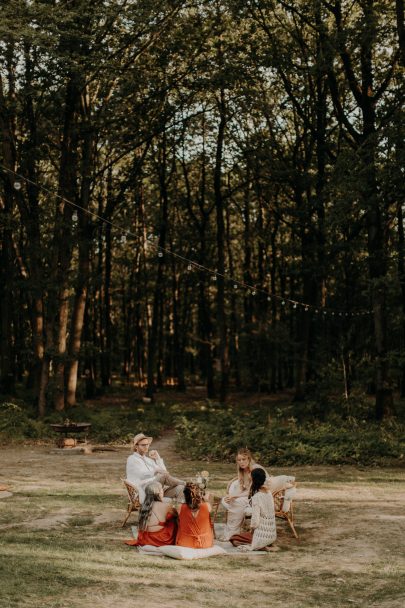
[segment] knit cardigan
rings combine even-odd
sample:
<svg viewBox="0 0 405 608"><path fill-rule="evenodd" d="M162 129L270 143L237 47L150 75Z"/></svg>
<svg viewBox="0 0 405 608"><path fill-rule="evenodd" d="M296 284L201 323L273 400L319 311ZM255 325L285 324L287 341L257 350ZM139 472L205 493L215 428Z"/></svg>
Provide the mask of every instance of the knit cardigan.
<svg viewBox="0 0 405 608"><path fill-rule="evenodd" d="M277 536L274 506L273 495L269 492L260 492L255 493L251 500L252 509L251 526L253 530L253 535L251 544L247 546L247 550L255 550L260 549L271 544L275 541Z"/></svg>

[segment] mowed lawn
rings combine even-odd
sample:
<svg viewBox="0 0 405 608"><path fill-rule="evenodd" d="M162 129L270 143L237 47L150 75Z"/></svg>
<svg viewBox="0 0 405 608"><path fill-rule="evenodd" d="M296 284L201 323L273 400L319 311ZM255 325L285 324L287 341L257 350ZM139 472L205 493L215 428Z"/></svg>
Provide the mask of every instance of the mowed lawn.
<svg viewBox="0 0 405 608"><path fill-rule="evenodd" d="M0 608L37 608L144 607L239 608L258 605L279 608L331 607L352 606L402 608L405 604L405 469L360 469L348 467L299 467L271 472L296 474L299 490L295 508L299 542L293 538L284 522L278 522L280 552L260 556L224 556L188 562L140 555L122 542L131 536L131 527L121 528L126 506L126 495L120 483L129 449L121 448L113 452L74 455L56 451L51 445L2 446L0 483L8 486L14 495L0 500ZM181 461L176 454L170 436L155 444L174 473L186 477L206 468L211 474L211 491L223 494L227 482L235 473L234 465Z"/></svg>

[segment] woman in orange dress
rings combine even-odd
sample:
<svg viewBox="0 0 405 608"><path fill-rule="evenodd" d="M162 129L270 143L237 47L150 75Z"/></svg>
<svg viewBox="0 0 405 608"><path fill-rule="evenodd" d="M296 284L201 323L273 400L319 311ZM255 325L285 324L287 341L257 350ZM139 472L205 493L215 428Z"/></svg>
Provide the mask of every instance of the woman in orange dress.
<svg viewBox="0 0 405 608"><path fill-rule="evenodd" d="M176 540L176 545L198 549L205 548L213 547L213 532L210 517L211 504L204 501L203 493L197 485L192 483L187 483L184 489L185 503L181 505L179 512L178 530Z"/></svg>
<svg viewBox="0 0 405 608"><path fill-rule="evenodd" d="M147 545L158 546L173 545L175 544L177 528L177 512L172 508L171 503L163 502L163 488L161 484L157 482L152 482L145 487L145 499L140 510L137 539L125 540L125 544L132 546L143 546Z"/></svg>

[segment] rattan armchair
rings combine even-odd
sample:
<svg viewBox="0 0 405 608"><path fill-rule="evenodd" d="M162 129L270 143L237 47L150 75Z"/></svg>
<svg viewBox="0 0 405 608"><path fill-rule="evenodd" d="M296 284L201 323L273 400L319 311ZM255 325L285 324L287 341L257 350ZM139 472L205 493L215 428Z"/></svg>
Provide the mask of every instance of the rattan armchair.
<svg viewBox="0 0 405 608"><path fill-rule="evenodd" d="M293 497L286 497L286 491L292 488L284 488L284 489L274 492L273 495L275 511L275 516L279 518L284 519L288 524L295 538L298 539L298 535L295 528L294 523ZM293 488L296 488L295 483Z"/></svg>
<svg viewBox="0 0 405 608"><path fill-rule="evenodd" d="M121 526L124 527L130 516L132 512L138 512L140 508L141 504L139 500L139 491L137 487L132 483L125 479L121 479L126 489L128 494L128 498L127 513L125 518Z"/></svg>

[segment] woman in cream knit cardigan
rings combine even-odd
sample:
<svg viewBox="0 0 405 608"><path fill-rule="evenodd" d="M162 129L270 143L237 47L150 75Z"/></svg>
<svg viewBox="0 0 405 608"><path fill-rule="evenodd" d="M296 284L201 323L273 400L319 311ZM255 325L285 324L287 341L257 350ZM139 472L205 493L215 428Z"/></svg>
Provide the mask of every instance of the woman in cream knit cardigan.
<svg viewBox="0 0 405 608"><path fill-rule="evenodd" d="M227 490L227 494L222 500L222 505L227 511L227 522L222 536L219 540L227 541L232 536L239 533L245 516L245 510L249 504L249 497L251 486L251 473L258 468L264 471L266 479L265 484L268 489L271 493L279 490L288 488L287 492L291 493L290 499L295 492L294 483L295 477L283 475L275 476L270 476L261 465L255 462L251 453L247 448L240 448L236 454L237 475L236 479L232 480L229 485Z"/></svg>
<svg viewBox="0 0 405 608"><path fill-rule="evenodd" d="M231 536L230 541L234 546L239 546L243 545L244 550L250 551L262 549L273 544L277 537L273 496L266 486L266 472L261 468L252 469L251 476L252 481L250 493L251 515L251 531L237 534Z"/></svg>

